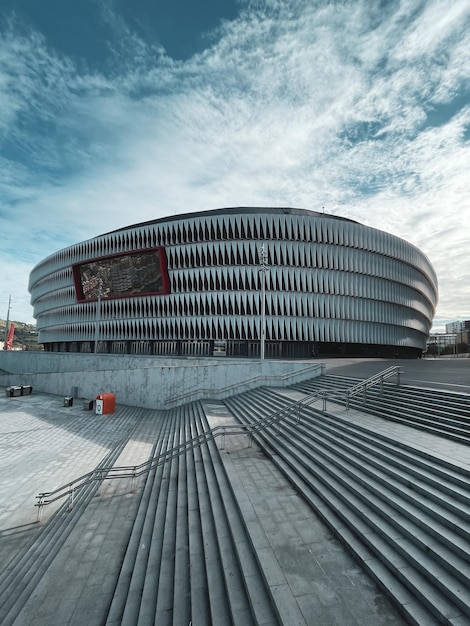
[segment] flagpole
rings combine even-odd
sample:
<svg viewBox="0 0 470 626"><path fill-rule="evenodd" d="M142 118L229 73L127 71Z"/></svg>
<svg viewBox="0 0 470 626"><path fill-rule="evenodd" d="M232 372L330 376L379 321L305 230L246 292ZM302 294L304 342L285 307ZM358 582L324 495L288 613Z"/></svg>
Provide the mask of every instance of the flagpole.
<svg viewBox="0 0 470 626"><path fill-rule="evenodd" d="M9 321L11 305L11 296L10 294L9 299L8 306L6 323L5 328L4 345L3 349L7 351L7 342L9 326Z"/></svg>

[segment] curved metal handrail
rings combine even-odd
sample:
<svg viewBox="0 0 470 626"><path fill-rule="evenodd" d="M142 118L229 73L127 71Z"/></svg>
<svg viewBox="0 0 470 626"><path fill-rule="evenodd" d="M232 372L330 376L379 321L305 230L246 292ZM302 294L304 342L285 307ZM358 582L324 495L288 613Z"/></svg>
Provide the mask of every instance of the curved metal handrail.
<svg viewBox="0 0 470 626"><path fill-rule="evenodd" d="M355 385L344 392L340 392L321 389L293 403L274 412L252 424L242 424L236 423L216 426L138 465L130 466L114 466L95 469L49 492L42 492L36 496L38 511L37 521L41 521L42 511L45 506L68 496L68 510L72 510L77 491L94 482L113 479L132 478L132 492L136 478L151 471L166 462L218 437L223 437L223 448L226 435L245 433L249 435L251 444L253 435L276 423L279 431L281 421L295 413L298 424L302 409L313 404L321 398L324 402L324 410L326 410L326 401L340 396L346 399L346 405L349 409L349 398L377 384L382 385L384 380L394 375L400 376L401 370L399 366L393 366Z"/></svg>

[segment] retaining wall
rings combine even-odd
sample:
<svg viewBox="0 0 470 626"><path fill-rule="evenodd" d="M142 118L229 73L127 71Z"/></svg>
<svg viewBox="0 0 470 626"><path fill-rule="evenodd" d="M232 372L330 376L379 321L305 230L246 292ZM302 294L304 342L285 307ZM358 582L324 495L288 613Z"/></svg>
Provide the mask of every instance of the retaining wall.
<svg viewBox="0 0 470 626"><path fill-rule="evenodd" d="M93 399L100 393L114 393L119 404L149 408L165 409L202 398L223 398L262 385L285 386L322 374L322 363L305 361L252 360L217 358L173 358L138 356L18 352L12 351L0 353L0 378L0 385L7 387L11 385L32 385L35 391L78 398Z"/></svg>

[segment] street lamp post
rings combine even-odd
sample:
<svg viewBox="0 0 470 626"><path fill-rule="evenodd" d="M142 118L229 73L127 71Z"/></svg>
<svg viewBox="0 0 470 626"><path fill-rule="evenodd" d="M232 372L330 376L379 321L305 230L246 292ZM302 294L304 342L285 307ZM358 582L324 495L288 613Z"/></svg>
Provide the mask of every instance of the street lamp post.
<svg viewBox="0 0 470 626"><path fill-rule="evenodd" d="M266 332L265 315L265 292L266 272L268 268L267 263L267 253L265 250L264 244L262 244L260 250L260 272L262 273L261 282L261 318L260 323L261 327L260 332L260 357L263 361L265 357L265 336Z"/></svg>
<svg viewBox="0 0 470 626"><path fill-rule="evenodd" d="M3 350L7 350L7 344L9 325L9 321L11 305L11 296L10 294L9 299L8 306L6 323L5 327L4 346Z"/></svg>
<svg viewBox="0 0 470 626"><path fill-rule="evenodd" d="M94 352L96 355L98 351L99 331L99 326L101 315L101 303L102 291L103 281L100 277L99 282L99 286L97 303L96 307L95 328Z"/></svg>

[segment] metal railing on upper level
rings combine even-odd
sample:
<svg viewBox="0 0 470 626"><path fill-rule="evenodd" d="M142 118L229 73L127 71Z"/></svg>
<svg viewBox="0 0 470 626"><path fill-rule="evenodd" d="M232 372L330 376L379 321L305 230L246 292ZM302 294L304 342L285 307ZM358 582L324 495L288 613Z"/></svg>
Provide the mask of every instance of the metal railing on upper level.
<svg viewBox="0 0 470 626"><path fill-rule="evenodd" d="M66 497L68 498L68 510L73 509L76 493L87 485L105 480L128 478L132 481L131 492L135 487L135 482L137 478L149 472L170 460L194 449L217 438L222 436L222 450L225 446L225 439L226 435L247 434L249 438L249 445L251 446L253 435L272 425L277 425L277 435L280 431L281 421L295 414L298 424L302 409L309 406L322 398L324 412L326 408L326 403L328 399L333 401L339 397L346 400L346 407L349 408L349 399L363 392L365 400L367 390L373 386L380 385L382 393L384 380L396 375L399 381L401 370L399 366L394 366L358 383L344 392L338 392L321 389L292 404L277 410L251 424L243 424L235 423L217 426L194 437L138 465L132 466L116 466L99 468L85 474L76 479L49 492L42 492L35 497L39 500L35 505L38 509L37 522L41 520L43 507Z"/></svg>
<svg viewBox="0 0 470 626"><path fill-rule="evenodd" d="M325 372L325 365L322 363L316 363L310 364L301 369L281 374L260 374L249 379L240 381L216 390L208 388L187 391L177 396L165 400L166 405L178 403L185 400L189 401L196 400L202 397L210 397L216 399L222 398L235 393L240 393L251 388L256 385L287 381L300 375L305 375L315 371L320 370L322 376Z"/></svg>
<svg viewBox="0 0 470 626"><path fill-rule="evenodd" d="M397 385L400 386L400 375L402 372L400 366L392 366L363 381L361 381L346 391L346 407L349 408L349 399L361 393L362 392L364 403L367 397L367 390L372 387L379 385L381 395L383 392L383 387L384 381L394 376L397 376Z"/></svg>

